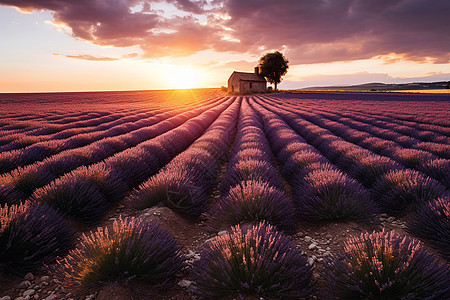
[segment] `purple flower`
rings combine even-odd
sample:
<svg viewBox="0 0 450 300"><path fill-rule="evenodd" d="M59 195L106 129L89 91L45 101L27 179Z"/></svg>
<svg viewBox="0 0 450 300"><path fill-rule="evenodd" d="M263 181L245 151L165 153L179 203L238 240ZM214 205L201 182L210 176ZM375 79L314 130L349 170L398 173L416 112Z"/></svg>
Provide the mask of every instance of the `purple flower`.
<svg viewBox="0 0 450 300"><path fill-rule="evenodd" d="M179 213L191 218L197 218L205 211L209 202L209 196L207 192L203 187L199 186L187 176L186 170L183 172L163 172L152 177L144 183L127 198L125 200L125 204L134 207L138 209L142 209L160 204L164 205Z"/></svg>
<svg viewBox="0 0 450 300"><path fill-rule="evenodd" d="M342 252L335 256L326 260L322 274L325 281L324 299L443 299L450 293L450 287L448 283L450 279L450 268L433 254L426 251L418 241L405 236L401 236L392 231L384 232L363 233L358 237L349 238L344 244Z"/></svg>
<svg viewBox="0 0 450 300"><path fill-rule="evenodd" d="M386 212L391 214L400 215L406 214L410 209L439 197L443 195L446 190L446 188L436 181L428 177L421 175L419 172L408 169L404 170L394 170L387 173L376 182L374 184L371 190L373 199Z"/></svg>
<svg viewBox="0 0 450 300"><path fill-rule="evenodd" d="M412 214L408 216L407 223L408 229L411 233L435 246L447 260L450 260L450 196L448 195L431 201L420 207Z"/></svg>
<svg viewBox="0 0 450 300"><path fill-rule="evenodd" d="M373 155L368 155L359 158L352 163L349 168L349 175L354 178L365 186L369 188L373 185L374 182L380 178L389 171L394 170L402 169L402 166L394 161L385 156Z"/></svg>
<svg viewBox="0 0 450 300"><path fill-rule="evenodd" d="M105 215L110 204L95 182L92 181L87 178L70 173L35 191L32 197L33 201L46 204L58 210L62 213L77 221L91 223L96 222Z"/></svg>
<svg viewBox="0 0 450 300"><path fill-rule="evenodd" d="M230 167L228 171L224 177L221 184L221 190L222 194L226 194L227 191L237 185L244 181L251 180L259 180L269 182L272 186L282 190L284 189L284 185L279 175L277 170L268 162L255 159L242 159L231 167Z"/></svg>
<svg viewBox="0 0 450 300"><path fill-rule="evenodd" d="M76 249L72 250L65 258L59 260L55 269L61 281L71 288L88 287L99 283L110 282L144 281L152 285L155 289L171 286L174 282L174 275L183 267L183 258L175 240L171 234L155 223L147 223L139 219L132 218L120 219L114 222L112 228L99 228L95 231L83 236Z"/></svg>
<svg viewBox="0 0 450 300"><path fill-rule="evenodd" d="M275 226L280 230L284 230L291 233L295 228L295 208L289 198L287 198L283 191L275 188L267 182L251 180L241 182L229 190L226 196L222 197L213 209L215 217L230 225L234 225L247 222L252 223L256 223L261 221L265 221Z"/></svg>
<svg viewBox="0 0 450 300"><path fill-rule="evenodd" d="M202 251L200 260L193 263L192 278L195 282L194 287L195 292L208 298L227 296L237 297L247 295L256 295L262 297L279 298L297 298L306 297L312 293L312 268L307 262L306 258L291 240L284 234L276 231L272 226L262 223L242 230L240 226L232 227L232 233L221 236L206 245Z"/></svg>
<svg viewBox="0 0 450 300"><path fill-rule="evenodd" d="M54 262L58 256L64 255L72 248L73 244L74 231L70 223L63 218L59 213L47 205L33 204L26 202L23 204L0 207L0 271L6 274L13 274L22 275L28 272L39 270L43 266Z"/></svg>
<svg viewBox="0 0 450 300"><path fill-rule="evenodd" d="M299 214L305 218L312 221L317 221L347 219L352 219L358 221L366 221L374 216L378 210L375 204L371 201L369 192L357 182L339 171L331 169L325 170L318 169L311 172L304 177L300 176L294 179L292 185L295 196L296 204Z"/></svg>

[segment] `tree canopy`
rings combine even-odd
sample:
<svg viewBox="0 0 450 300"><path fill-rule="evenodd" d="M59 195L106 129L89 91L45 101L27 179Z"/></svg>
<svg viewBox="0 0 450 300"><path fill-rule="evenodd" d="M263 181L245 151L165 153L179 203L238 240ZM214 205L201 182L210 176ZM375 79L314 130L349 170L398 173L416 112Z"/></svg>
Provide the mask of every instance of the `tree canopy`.
<svg viewBox="0 0 450 300"><path fill-rule="evenodd" d="M260 58L258 66L260 71L260 75L266 78L268 82L274 84L276 91L277 89L277 84L281 82L281 77L285 75L289 67L289 61L284 57L282 53L275 51L276 52L267 53Z"/></svg>

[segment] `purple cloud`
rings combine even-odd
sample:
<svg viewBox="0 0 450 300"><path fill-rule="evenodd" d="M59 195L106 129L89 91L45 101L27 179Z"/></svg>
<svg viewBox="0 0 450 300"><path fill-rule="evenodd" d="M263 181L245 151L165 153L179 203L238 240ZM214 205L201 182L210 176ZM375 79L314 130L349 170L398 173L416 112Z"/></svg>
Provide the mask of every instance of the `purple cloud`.
<svg viewBox="0 0 450 300"><path fill-rule="evenodd" d="M211 49L221 52L230 51L234 52L259 54L272 49L283 49L292 64L354 60L394 54L404 59L417 62L432 61L436 63L450 63L450 40L448 30L450 26L450 0L335 0L282 0L278 1L268 0L116 0L0 0L0 5L11 5L23 10L51 10L56 23L62 23L71 28L74 37L100 45L109 45L119 47L138 45L144 52L143 57L148 58L163 56L185 56L204 50ZM155 3L171 5L184 16L166 17L152 7ZM207 23L200 22L206 18Z"/></svg>
<svg viewBox="0 0 450 300"><path fill-rule="evenodd" d="M313 63L362 59L394 53L412 61L423 61L429 57L443 64L450 60L450 40L448 30L450 23L448 15L450 8L450 2L445 0L428 1L424 0L367 0L363 1L353 0L329 1L325 0L309 1L305 0L263 1L252 0L248 1L232 0L225 0L225 9L232 18L226 22L228 27L236 29L235 36L248 49L254 49L262 45L269 49L280 49L284 44L287 48L287 55L292 63Z"/></svg>

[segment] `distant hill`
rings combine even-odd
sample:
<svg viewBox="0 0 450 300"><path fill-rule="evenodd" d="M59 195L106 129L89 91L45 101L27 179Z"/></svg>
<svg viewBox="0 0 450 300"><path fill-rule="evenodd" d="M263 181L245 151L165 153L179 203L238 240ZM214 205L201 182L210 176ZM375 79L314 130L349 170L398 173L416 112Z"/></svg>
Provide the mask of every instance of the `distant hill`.
<svg viewBox="0 0 450 300"><path fill-rule="evenodd" d="M399 84L374 83L369 83L357 85L345 86L332 86L312 87L304 88L304 90L353 90L357 91L370 90L384 91L407 90L415 90L438 89L446 89L449 82L447 81L443 81L441 82L419 82Z"/></svg>

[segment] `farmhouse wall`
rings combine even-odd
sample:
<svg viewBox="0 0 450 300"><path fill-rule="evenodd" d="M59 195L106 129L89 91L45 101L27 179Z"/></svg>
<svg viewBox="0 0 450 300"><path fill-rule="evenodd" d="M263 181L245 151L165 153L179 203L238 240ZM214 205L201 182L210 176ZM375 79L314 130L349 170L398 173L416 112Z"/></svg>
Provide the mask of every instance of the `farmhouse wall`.
<svg viewBox="0 0 450 300"><path fill-rule="evenodd" d="M239 86L240 93L245 94L249 93L264 92L266 91L266 83L264 82L260 82L244 81L240 81Z"/></svg>
<svg viewBox="0 0 450 300"><path fill-rule="evenodd" d="M264 78L258 75L253 73L233 72L228 81L228 91L234 93L243 94L260 93L266 91L266 82Z"/></svg>

